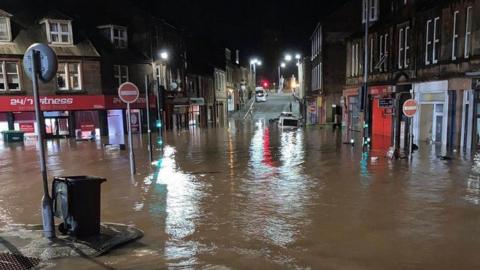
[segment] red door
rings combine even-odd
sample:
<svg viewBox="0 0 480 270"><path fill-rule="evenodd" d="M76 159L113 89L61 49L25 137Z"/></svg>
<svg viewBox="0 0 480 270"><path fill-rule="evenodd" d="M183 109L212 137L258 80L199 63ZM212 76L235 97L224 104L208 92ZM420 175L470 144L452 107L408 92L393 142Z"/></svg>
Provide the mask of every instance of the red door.
<svg viewBox="0 0 480 270"><path fill-rule="evenodd" d="M382 149L388 149L391 145L392 123L392 115L385 109L379 107L379 98L375 98L373 101L372 116L372 147L377 149L381 148Z"/></svg>

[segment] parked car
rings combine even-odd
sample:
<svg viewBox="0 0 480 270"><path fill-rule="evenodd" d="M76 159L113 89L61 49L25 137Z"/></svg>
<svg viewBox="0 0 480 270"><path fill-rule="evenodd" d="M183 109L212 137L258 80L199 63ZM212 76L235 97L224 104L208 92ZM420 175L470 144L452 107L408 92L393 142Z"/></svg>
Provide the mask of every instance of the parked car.
<svg viewBox="0 0 480 270"><path fill-rule="evenodd" d="M268 93L262 88L261 87L257 87L255 91L255 102L265 102L267 101Z"/></svg>

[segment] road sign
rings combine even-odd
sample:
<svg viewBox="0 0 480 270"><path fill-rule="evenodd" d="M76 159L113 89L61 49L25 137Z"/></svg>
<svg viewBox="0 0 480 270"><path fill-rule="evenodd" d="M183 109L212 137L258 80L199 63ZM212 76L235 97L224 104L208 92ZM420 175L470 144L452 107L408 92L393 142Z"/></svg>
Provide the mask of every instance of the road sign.
<svg viewBox="0 0 480 270"><path fill-rule="evenodd" d="M391 108L392 108L394 104L394 100L391 98L382 98L380 99L379 100L379 107L384 109Z"/></svg>
<svg viewBox="0 0 480 270"><path fill-rule="evenodd" d="M126 82L126 83L121 84L118 89L118 95L120 99L124 102L128 104L133 103L137 101L139 96L139 90L136 85L130 82Z"/></svg>
<svg viewBox="0 0 480 270"><path fill-rule="evenodd" d="M410 99L406 101L405 102L403 106L403 112L407 117L412 118L416 113L418 109L417 103L414 99Z"/></svg>
<svg viewBox="0 0 480 270"><path fill-rule="evenodd" d="M34 64L32 51L36 52L38 56L37 63L38 63L37 72L40 80L44 82L48 82L52 80L55 76L57 72L57 58L55 53L48 45L39 43L35 43L28 48L24 56L23 60L23 64L24 70L28 77L32 80L34 75L33 68L33 64Z"/></svg>

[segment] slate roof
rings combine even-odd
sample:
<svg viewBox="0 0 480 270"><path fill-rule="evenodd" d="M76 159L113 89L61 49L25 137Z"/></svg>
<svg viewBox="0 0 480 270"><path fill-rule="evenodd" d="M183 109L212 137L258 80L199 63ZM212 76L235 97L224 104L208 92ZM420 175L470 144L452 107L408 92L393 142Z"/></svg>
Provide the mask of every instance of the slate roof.
<svg viewBox="0 0 480 270"><path fill-rule="evenodd" d="M12 42L0 44L0 55L15 55L22 56L30 45L34 43L48 43L45 26L44 24L40 24L41 20L45 18L50 19L71 20L71 18L57 11L51 11L45 14L41 14L35 18L30 15L32 14L24 13L14 14L11 18ZM100 55L85 34L72 22L73 37L74 41L72 45L51 45L52 49L56 52L58 57L100 57Z"/></svg>

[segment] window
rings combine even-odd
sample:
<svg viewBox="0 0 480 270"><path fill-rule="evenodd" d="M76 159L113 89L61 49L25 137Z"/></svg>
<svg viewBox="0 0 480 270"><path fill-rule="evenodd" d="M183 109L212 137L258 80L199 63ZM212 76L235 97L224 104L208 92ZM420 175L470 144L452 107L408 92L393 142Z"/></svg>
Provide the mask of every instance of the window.
<svg viewBox="0 0 480 270"><path fill-rule="evenodd" d="M20 83L18 65L18 63L14 62L0 62L0 92L11 91L19 91L21 90Z"/></svg>
<svg viewBox="0 0 480 270"><path fill-rule="evenodd" d="M432 42L431 37L430 35L432 31L431 28L432 20L428 20L426 23L426 27L425 36L426 39L425 44L425 65L429 65L430 64L431 54L429 53L431 48Z"/></svg>
<svg viewBox="0 0 480 270"><path fill-rule="evenodd" d="M112 43L118 48L126 48L128 43L127 42L127 31L125 27L112 27Z"/></svg>
<svg viewBox="0 0 480 270"><path fill-rule="evenodd" d="M438 57L440 49L439 47L440 39L440 24L439 26L440 18L438 17L437 16L434 20L433 39L433 44L432 59L432 63L435 64L438 62Z"/></svg>
<svg viewBox="0 0 480 270"><path fill-rule="evenodd" d="M409 42L409 33L410 27L408 26L403 26L398 30L399 34L398 41L398 68L400 69L404 68L408 68L409 64L409 49L410 51Z"/></svg>
<svg viewBox="0 0 480 270"><path fill-rule="evenodd" d="M11 41L10 21L10 18L4 17L0 17L0 41L8 42Z"/></svg>
<svg viewBox="0 0 480 270"><path fill-rule="evenodd" d="M114 70L114 83L115 88L117 88L122 84L128 81L129 80L128 73L128 66L120 65L115 65L113 66Z"/></svg>
<svg viewBox="0 0 480 270"><path fill-rule="evenodd" d="M399 41L398 48L398 68L401 69L403 68L403 62L404 44L404 30L402 27L400 30L399 28L399 32L398 43Z"/></svg>
<svg viewBox="0 0 480 270"><path fill-rule="evenodd" d="M370 40L370 50L369 67L370 73L374 72L373 71L374 63L373 65L374 59L374 37L371 37Z"/></svg>
<svg viewBox="0 0 480 270"><path fill-rule="evenodd" d="M380 35L379 42L379 61L377 65L377 67L381 73L382 72L387 71L387 67L388 47L388 34L383 34L385 35Z"/></svg>
<svg viewBox="0 0 480 270"><path fill-rule="evenodd" d="M471 51L471 45L472 39L471 41L472 29L472 8L470 5L466 10L466 15L465 34L464 54L465 59L466 58L469 58Z"/></svg>
<svg viewBox="0 0 480 270"><path fill-rule="evenodd" d="M47 35L48 41L53 44L72 44L73 42L72 32L71 27L71 23L68 21L60 21L48 20L47 22L46 20Z"/></svg>
<svg viewBox="0 0 480 270"><path fill-rule="evenodd" d="M409 49L410 51L409 42L409 36L410 28L411 27L407 26L405 28L405 35L404 58L404 66L406 69L409 65Z"/></svg>
<svg viewBox="0 0 480 270"><path fill-rule="evenodd" d="M369 22L374 22L378 20L378 0L363 0L363 4L362 21L364 24L366 21L366 16L368 12L369 18Z"/></svg>
<svg viewBox="0 0 480 270"><path fill-rule="evenodd" d="M354 43L352 44L351 53L351 76L353 77L359 75L359 45L358 43Z"/></svg>
<svg viewBox="0 0 480 270"><path fill-rule="evenodd" d="M96 28L100 29L101 34L107 39L109 39L112 44L117 48L127 48L128 46L128 41L127 28L122 26L114 25L102 25L104 26L99 26Z"/></svg>
<svg viewBox="0 0 480 270"><path fill-rule="evenodd" d="M458 23L457 19L458 17L459 11L455 11L453 15L453 22L452 41L452 60L456 60L457 59L458 51Z"/></svg>
<svg viewBox="0 0 480 270"><path fill-rule="evenodd" d="M81 76L80 63L59 63L57 73L57 86L59 90L81 90Z"/></svg>

